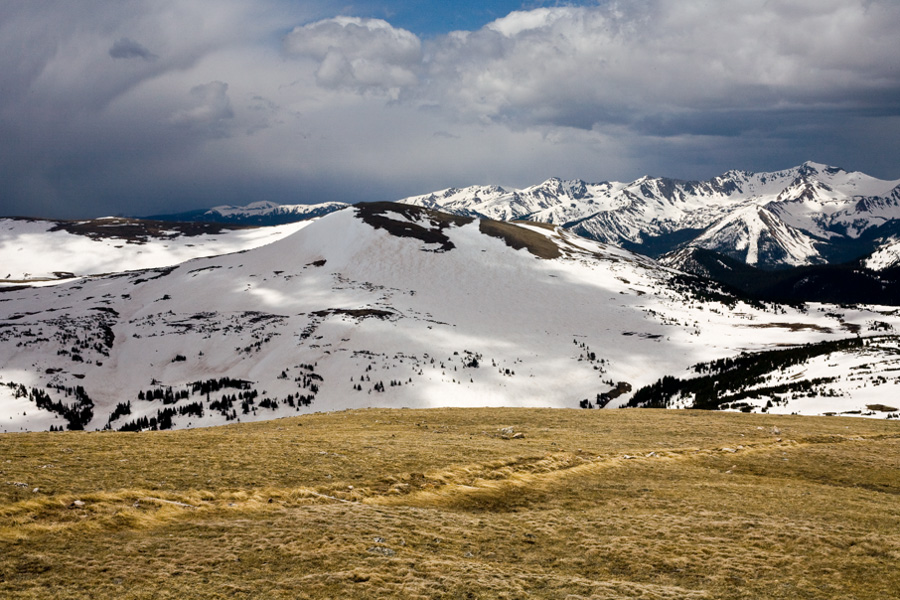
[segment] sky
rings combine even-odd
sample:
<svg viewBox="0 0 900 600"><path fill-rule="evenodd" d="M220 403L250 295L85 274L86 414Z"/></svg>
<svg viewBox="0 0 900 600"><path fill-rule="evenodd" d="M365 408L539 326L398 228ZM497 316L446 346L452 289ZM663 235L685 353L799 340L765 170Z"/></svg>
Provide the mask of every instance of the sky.
<svg viewBox="0 0 900 600"><path fill-rule="evenodd" d="M0 215L77 218L117 215L143 216L264 200L287 204L389 200L478 183L524 188L552 177L590 181L630 181L644 175L704 180L731 169L774 172L812 160L892 180L900 178L900 1L880 0L595 0L578 2L351 0L6 0L0 4Z"/></svg>

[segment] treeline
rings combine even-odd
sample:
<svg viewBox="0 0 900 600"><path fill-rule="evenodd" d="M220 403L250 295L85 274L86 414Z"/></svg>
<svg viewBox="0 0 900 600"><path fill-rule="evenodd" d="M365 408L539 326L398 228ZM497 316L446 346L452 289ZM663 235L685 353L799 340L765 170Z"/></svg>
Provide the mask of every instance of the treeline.
<svg viewBox="0 0 900 600"><path fill-rule="evenodd" d="M671 376L666 376L654 383L637 390L627 404L632 407L665 408L671 405L674 399L694 396L691 408L713 410L740 399L763 396L775 393L809 393L811 386L832 381L824 379L758 389L750 389L763 383L769 373L786 369L791 366L804 363L815 357L860 347L865 344L865 340L859 337L804 345L792 348L753 353L743 353L738 356L695 365L692 370L706 375L689 379L682 379Z"/></svg>
<svg viewBox="0 0 900 600"><path fill-rule="evenodd" d="M144 416L127 423L118 429L123 432L149 430L153 431L158 430L167 430L173 427L173 418L177 415L202 417L204 413L203 404L198 401L175 408L171 407L166 407L158 411L155 417L150 417Z"/></svg>
<svg viewBox="0 0 900 600"><path fill-rule="evenodd" d="M66 387L59 385L50 388L75 399L74 404L67 404L60 401L54 401L46 391L36 387L27 388L23 384L8 383L7 386L11 388L16 398L26 398L35 404L37 408L55 413L67 420L67 430L83 430L93 417L94 403L82 386Z"/></svg>
<svg viewBox="0 0 900 600"><path fill-rule="evenodd" d="M217 392L226 388L242 390L249 390L252 386L252 382L244 380L225 377L217 379L211 379L203 381L197 381L190 384L192 394L208 395L212 392Z"/></svg>
<svg viewBox="0 0 900 600"><path fill-rule="evenodd" d="M632 385L627 382L618 382L613 389L604 393L598 393L596 396L596 407L601 409L608 405L611 401L632 390ZM591 409L594 405L590 399L582 399L579 404L582 409ZM612 384L611 380L607 383Z"/></svg>
<svg viewBox="0 0 900 600"><path fill-rule="evenodd" d="M154 380L151 384L160 386L139 392L138 399L148 401L161 400L164 405L174 404L198 394L206 397L206 402L198 401L176 407L166 407L158 411L155 417L144 416L127 423L118 429L122 431L161 430L173 428L174 417L191 415L202 418L206 409L217 412L228 421L237 420L240 414L256 414L257 409L277 410L283 403L296 410L312 404L323 378L313 371L315 365L302 364L297 366L303 371L294 380L300 389L309 393L289 394L282 399L266 397L266 391L261 393L253 387L253 382L235 378L225 377L188 383L182 390L174 391L171 386L161 386ZM110 423L125 414L130 414L130 403L119 405L110 417ZM215 399L210 399L210 394L229 389L239 390L233 394L224 394ZM288 379L288 368L279 374L278 379Z"/></svg>
<svg viewBox="0 0 900 600"><path fill-rule="evenodd" d="M188 390L181 390L175 393L171 387L161 388L150 389L146 391L140 390L137 399L149 401L162 400L164 404L175 404L180 400L188 398L189 394Z"/></svg>
<svg viewBox="0 0 900 600"><path fill-rule="evenodd" d="M111 427L112 422L123 416L131 414L131 402L130 401L123 403L118 403L116 407L109 417L107 422L106 429L112 428Z"/></svg>

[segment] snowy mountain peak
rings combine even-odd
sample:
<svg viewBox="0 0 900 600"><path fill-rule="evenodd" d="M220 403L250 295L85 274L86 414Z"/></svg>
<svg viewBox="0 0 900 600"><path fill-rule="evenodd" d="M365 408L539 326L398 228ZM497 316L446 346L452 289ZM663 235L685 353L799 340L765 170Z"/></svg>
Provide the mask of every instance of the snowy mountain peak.
<svg viewBox="0 0 900 600"><path fill-rule="evenodd" d="M803 163L798 167L798 171L803 172L817 173L821 170L828 168L827 165L808 160Z"/></svg>
<svg viewBox="0 0 900 600"><path fill-rule="evenodd" d="M801 165L799 169L812 174L820 174L835 175L841 173L847 173L844 169L837 167L811 161L806 161Z"/></svg>
<svg viewBox="0 0 900 600"><path fill-rule="evenodd" d="M777 172L760 173L732 170L706 181L686 181L645 176L628 183L590 183L553 178L524 190L495 190L489 193L473 194L470 188L455 190L453 194L432 194L405 199L401 202L464 214L502 220L523 219L562 225L583 236L658 256L692 243L743 260L756 256L760 267L774 268L852 259L874 250L884 233L900 229L900 181L883 181L858 172L851 173L839 168L808 161L797 167ZM766 207L766 219L754 219L754 226L742 226L738 237L733 228L744 219L735 215L757 215L757 207ZM735 248L735 239L746 240L746 246ZM770 249L764 252L746 252L750 247Z"/></svg>

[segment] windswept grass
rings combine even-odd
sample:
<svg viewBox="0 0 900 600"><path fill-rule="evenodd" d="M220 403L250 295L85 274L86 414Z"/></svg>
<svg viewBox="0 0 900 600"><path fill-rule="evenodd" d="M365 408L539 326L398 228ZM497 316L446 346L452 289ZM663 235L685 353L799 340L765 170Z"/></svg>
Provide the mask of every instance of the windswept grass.
<svg viewBox="0 0 900 600"><path fill-rule="evenodd" d="M503 409L441 409L428 411L370 410L304 416L276 421L177 432L14 434L0 435L0 598L503 598L891 598L900 587L900 424L888 421L680 411L588 411Z"/></svg>
<svg viewBox="0 0 900 600"><path fill-rule="evenodd" d="M524 248L537 257L545 259L553 259L562 256L560 249L553 241L546 236L522 226L506 222L483 219L479 221L480 233L501 239L509 246L517 250Z"/></svg>

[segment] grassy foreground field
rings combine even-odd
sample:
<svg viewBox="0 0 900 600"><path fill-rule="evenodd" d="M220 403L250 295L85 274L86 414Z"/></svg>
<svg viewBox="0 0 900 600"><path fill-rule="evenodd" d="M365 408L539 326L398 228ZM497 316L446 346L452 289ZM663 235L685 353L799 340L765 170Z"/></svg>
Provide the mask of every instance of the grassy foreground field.
<svg viewBox="0 0 900 600"><path fill-rule="evenodd" d="M631 410L436 409L432 410L369 410L305 416L269 422L174 432L14 434L0 435L0 598L611 598L672 599L697 598L900 598L900 422L843 418L780 417L737 413Z"/></svg>

